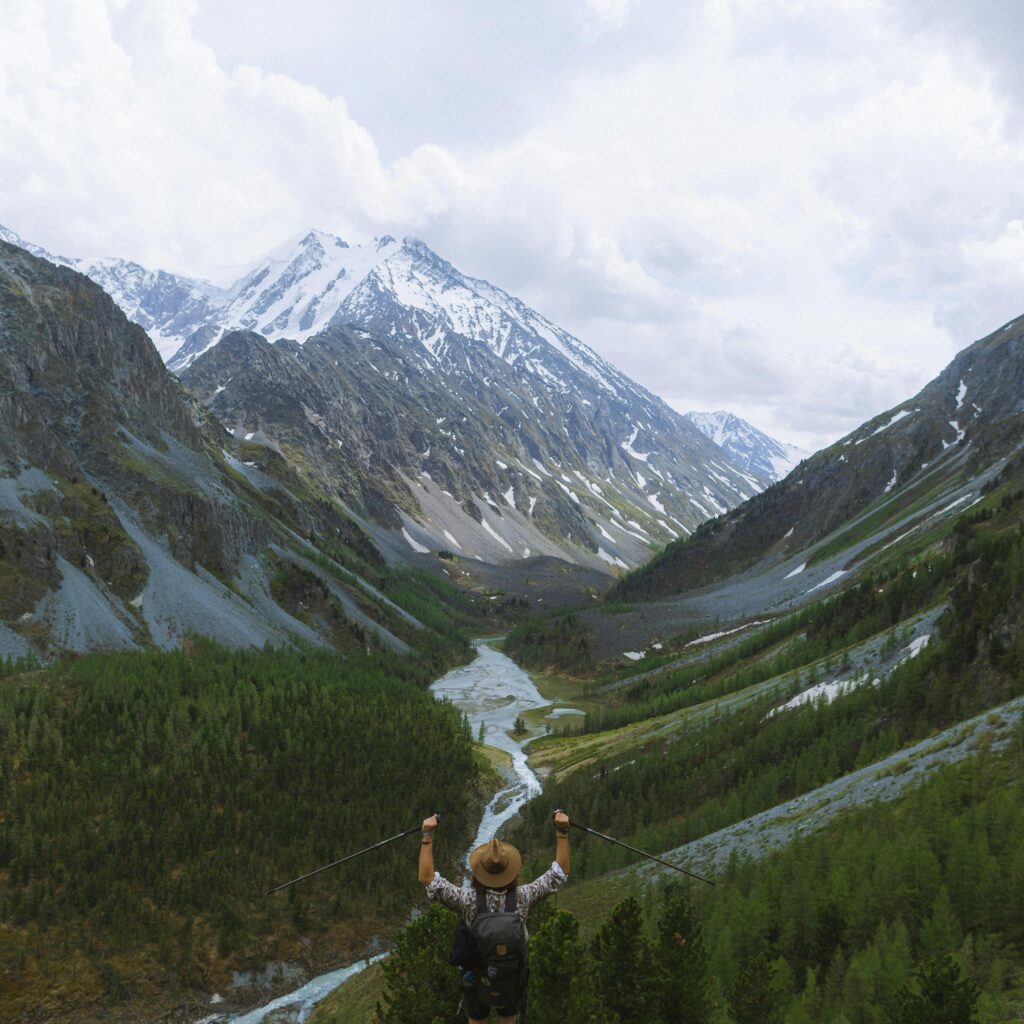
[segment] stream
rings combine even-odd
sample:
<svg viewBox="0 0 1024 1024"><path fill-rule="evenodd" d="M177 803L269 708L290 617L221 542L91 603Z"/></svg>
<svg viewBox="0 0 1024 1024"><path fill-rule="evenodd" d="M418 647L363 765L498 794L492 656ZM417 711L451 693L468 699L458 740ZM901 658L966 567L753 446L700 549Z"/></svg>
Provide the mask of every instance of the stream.
<svg viewBox="0 0 1024 1024"><path fill-rule="evenodd" d="M510 734L516 719L523 712L552 705L540 693L527 673L508 658L480 640L474 644L478 655L471 663L449 672L429 688L439 698L446 698L467 715L475 740L482 725L484 743L507 752L512 758L512 771L505 788L496 793L485 809L475 838L466 853L465 864L472 849L496 835L504 823L514 816L527 800L541 791L540 782L528 764L523 746L531 736L514 737ZM214 1014L199 1024L262 1024L273 1013L273 1021L301 1024L307 1020L316 1004L345 981L385 955L381 954L371 960L363 960L312 979L300 988L245 1014L230 1017ZM561 707L548 717L554 718L577 713L576 709Z"/></svg>
<svg viewBox="0 0 1024 1024"><path fill-rule="evenodd" d="M466 852L465 865L472 849L495 836L503 824L516 814L527 800L541 791L540 781L528 765L523 745L529 737L515 738L510 734L516 718L525 711L547 706L549 702L539 692L528 674L508 658L484 643L477 644L477 658L471 663L445 675L431 686L431 690L438 698L446 698L467 714L475 740L482 724L484 729L483 742L511 754L513 774L507 787L496 793L485 809L475 838Z"/></svg>

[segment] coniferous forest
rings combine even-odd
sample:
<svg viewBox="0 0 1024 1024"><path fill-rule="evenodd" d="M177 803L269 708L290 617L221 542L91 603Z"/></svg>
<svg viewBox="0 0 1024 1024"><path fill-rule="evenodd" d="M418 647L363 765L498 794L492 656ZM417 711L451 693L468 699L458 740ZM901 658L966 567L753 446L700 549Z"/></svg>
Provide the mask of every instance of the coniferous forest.
<svg viewBox="0 0 1024 1024"><path fill-rule="evenodd" d="M588 717L587 729L606 729L735 693L763 680L848 647L946 596L948 603L938 634L917 657L905 660L878 686L860 686L839 700L811 702L771 715L780 694L767 692L730 712L683 727L678 740L643 751L613 770L599 763L595 772L575 772L547 785L544 799L529 803L515 838L527 849L537 848L547 831L549 805L573 808L580 819L644 848L667 850L799 795L1024 693L1024 634L1006 626L1021 616L1024 573L1024 531L1013 518L1022 503L1019 491L1010 498L999 502L1000 516L984 510L960 518L943 553L872 576L833 599L785 619L749 641L697 667L636 684L617 707ZM634 859L619 848L594 848L576 867L577 873L598 875ZM802 673L801 689L813 682L810 671ZM833 669L841 673L842 654L835 654ZM753 654L762 660L745 663Z"/></svg>
<svg viewBox="0 0 1024 1024"><path fill-rule="evenodd" d="M475 772L468 729L455 709L424 692L431 670L413 659L306 651L241 652L200 641L185 652L91 655L35 670L12 672L0 682L0 945L0 970L8 980L7 1013L46 1012L146 998L144 978L157 989L166 976L211 991L229 979L228 965L261 968L269 960L299 956L309 934L339 959L358 954L370 933L387 931L403 917L415 889L410 872L397 869L409 856L402 844L269 897L263 892L279 883L416 824L427 810L444 805L452 836L467 842L477 808L465 795Z"/></svg>
<svg viewBox="0 0 1024 1024"><path fill-rule="evenodd" d="M654 881L621 898L621 878L586 883L586 899L575 898L586 920L556 906L562 895L532 911L528 1019L539 1024L623 1024L635 1020L660 1024L805 1024L817 1020L851 1024L990 1024L1010 1020L1014 1001L1006 994L1024 945L1024 728L1019 728L1014 749L943 771L897 803L853 812L824 833L807 837L762 860L733 859L714 888ZM446 963L454 915L433 906L402 933L384 970L386 987L375 1018L384 1024L458 1024L456 970ZM324 1015L317 1024L342 1024L350 1017ZM617 893L620 901L608 912L609 894Z"/></svg>

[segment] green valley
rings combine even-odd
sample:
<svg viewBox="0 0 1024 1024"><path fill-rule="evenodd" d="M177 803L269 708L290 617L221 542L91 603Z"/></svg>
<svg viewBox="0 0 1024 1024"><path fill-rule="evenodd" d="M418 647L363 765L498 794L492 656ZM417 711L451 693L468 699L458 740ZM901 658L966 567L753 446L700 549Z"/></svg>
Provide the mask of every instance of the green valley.
<svg viewBox="0 0 1024 1024"><path fill-rule="evenodd" d="M936 524L926 543L875 549L840 588L754 622L718 622L711 638L688 624L630 666L594 659L593 630L614 628L616 616L636 614L643 604L561 612L513 628L504 651L550 674L537 678L548 699L580 698L589 710L584 719L566 718L530 743L530 762L546 784L506 834L525 854L526 878L547 868L551 807L566 807L580 822L716 880L715 888L677 880L672 872L593 837L573 832L572 880L550 909L541 905L534 920L531 1020L620 1021L647 1019L660 1021L897 1022L936 1021L937 1000L960 999L971 1014L948 1019L993 1022L1014 1019L1024 1005L1024 862L1021 855L1024 755L1024 497L1018 465L1005 467L973 507ZM342 986L314 1014L315 1024L366 1024L371 1020L444 1021L458 993L438 946L451 925L431 909L396 946L394 969L377 967L356 987ZM663 943L666 907L687 920L682 939L701 943L694 960L675 963ZM678 971L688 978L688 996L662 1001ZM412 1013L408 986L436 993Z"/></svg>
<svg viewBox="0 0 1024 1024"><path fill-rule="evenodd" d="M425 815L441 811L436 866L459 882L468 849L497 833L520 849L527 880L549 867L554 807L574 821L569 886L531 911L530 1024L995 1024L1024 1017L1024 319L1013 320L963 350L922 390L803 460L726 412L685 418L513 296L456 270L420 241L380 236L368 247L310 231L285 260L269 260L238 281L238 294L112 262L101 267L106 283L150 282L133 307L180 339L175 378L142 328L72 261L0 241L0 1017L25 1024L228 1024L237 1018L294 1024L455 1024L459 994L447 957L454 916L422 900L413 835ZM330 873L306 873L360 850ZM672 865L714 882L684 881Z"/></svg>

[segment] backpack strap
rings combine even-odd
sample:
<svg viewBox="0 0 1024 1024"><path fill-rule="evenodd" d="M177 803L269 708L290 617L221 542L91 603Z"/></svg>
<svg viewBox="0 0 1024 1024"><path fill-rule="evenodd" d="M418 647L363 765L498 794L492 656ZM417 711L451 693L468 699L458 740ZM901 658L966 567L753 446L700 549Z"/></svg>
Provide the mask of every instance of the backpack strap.
<svg viewBox="0 0 1024 1024"><path fill-rule="evenodd" d="M511 886L505 893L504 908L505 912L515 912L518 908L517 886ZM486 890L482 889L478 889L476 893L476 907L477 915L481 915L489 912L486 899Z"/></svg>

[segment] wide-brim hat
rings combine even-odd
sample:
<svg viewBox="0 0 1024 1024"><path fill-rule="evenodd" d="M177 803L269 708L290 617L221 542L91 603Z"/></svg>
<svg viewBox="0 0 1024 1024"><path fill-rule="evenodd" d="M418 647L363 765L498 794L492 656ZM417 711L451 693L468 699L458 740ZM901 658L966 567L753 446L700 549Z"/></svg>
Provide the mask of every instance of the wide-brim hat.
<svg viewBox="0 0 1024 1024"><path fill-rule="evenodd" d="M502 888L512 882L519 874L522 860L519 851L511 845L500 841L495 838L473 850L470 855L469 862L474 878L483 885L490 888Z"/></svg>

